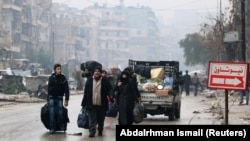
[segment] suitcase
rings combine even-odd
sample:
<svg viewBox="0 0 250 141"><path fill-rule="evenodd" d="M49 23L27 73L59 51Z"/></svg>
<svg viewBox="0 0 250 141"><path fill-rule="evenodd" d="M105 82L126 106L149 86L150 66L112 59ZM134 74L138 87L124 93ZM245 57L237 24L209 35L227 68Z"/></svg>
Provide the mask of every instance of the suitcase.
<svg viewBox="0 0 250 141"><path fill-rule="evenodd" d="M40 116L41 116L41 120L43 124L45 127L46 128L49 130L50 130L50 126L49 111L49 106L48 104L44 104L46 105L42 106ZM62 131L66 131L67 129L67 124L69 123L68 110L67 108L63 107L63 120L64 130ZM61 131L57 125L56 127L56 131Z"/></svg>

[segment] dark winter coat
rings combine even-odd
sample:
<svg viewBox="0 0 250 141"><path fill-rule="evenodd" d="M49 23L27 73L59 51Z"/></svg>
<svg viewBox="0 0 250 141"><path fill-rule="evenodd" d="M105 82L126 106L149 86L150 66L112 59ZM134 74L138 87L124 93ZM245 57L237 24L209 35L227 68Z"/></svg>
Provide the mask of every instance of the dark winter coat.
<svg viewBox="0 0 250 141"><path fill-rule="evenodd" d="M188 85L188 87L191 83L191 76L189 74L185 74L183 77L183 79L184 85Z"/></svg>
<svg viewBox="0 0 250 141"><path fill-rule="evenodd" d="M49 78L48 85L48 96L65 96L65 100L69 100L69 87L68 82L66 78L63 74L56 75L54 72Z"/></svg>
<svg viewBox="0 0 250 141"><path fill-rule="evenodd" d="M85 85L84 94L81 105L82 107L86 107L87 110L88 108L88 110L93 108L93 103L92 99L93 93L93 82L94 78L93 77L88 79L87 80ZM109 83L107 79L101 79L101 104L102 108L106 111L108 108L108 103L107 96L109 96L110 86L109 88Z"/></svg>
<svg viewBox="0 0 250 141"><path fill-rule="evenodd" d="M119 124L122 125L131 125L134 121L133 117L133 113L134 103L138 100L139 96L136 89L135 85L133 81L127 72L122 72L121 77L119 81L123 82L122 83L122 85L115 88L115 90L117 94L117 103L119 107ZM126 73L127 77L128 78L124 79L122 77L123 73Z"/></svg>

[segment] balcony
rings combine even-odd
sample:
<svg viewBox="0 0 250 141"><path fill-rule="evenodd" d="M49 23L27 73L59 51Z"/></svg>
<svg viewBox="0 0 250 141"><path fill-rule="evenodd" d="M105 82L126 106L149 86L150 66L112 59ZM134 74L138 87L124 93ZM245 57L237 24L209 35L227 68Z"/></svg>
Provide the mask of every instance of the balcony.
<svg viewBox="0 0 250 141"><path fill-rule="evenodd" d="M19 12L22 12L22 8L19 6L12 4L3 4L2 8L7 9L12 9Z"/></svg>

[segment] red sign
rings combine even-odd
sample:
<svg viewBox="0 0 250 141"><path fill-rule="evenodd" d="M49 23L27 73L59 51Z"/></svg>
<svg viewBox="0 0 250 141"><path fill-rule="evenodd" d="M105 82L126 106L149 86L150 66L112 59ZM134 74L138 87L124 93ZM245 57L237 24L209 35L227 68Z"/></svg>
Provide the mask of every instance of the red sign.
<svg viewBox="0 0 250 141"><path fill-rule="evenodd" d="M247 89L248 79L249 66L248 63L232 62L211 62L213 61L209 62L208 79L208 87L210 88L229 89L241 90L245 90Z"/></svg>

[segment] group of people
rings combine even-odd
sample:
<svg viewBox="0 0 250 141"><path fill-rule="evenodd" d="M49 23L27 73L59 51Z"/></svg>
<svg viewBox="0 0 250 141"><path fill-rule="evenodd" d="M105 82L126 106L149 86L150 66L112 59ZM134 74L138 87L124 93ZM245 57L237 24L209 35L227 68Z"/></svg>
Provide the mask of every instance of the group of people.
<svg viewBox="0 0 250 141"><path fill-rule="evenodd" d="M140 100L140 94L137 87L136 77L133 74L133 70L129 67L124 69L124 70L118 74L115 68L111 68L109 75L106 70L102 70L102 66L97 66L93 69L93 73L86 68L84 72L85 73L84 77L87 77L83 96L81 104L82 108L85 108L88 114L89 118L89 137L94 137L98 130L98 136L103 136L103 130L106 113L108 109L108 99L110 98L114 104L118 105L119 112L118 123L120 125L129 125L133 124L133 110L134 104ZM49 77L48 88L48 99L50 119L50 132L51 134L55 133L56 125L59 125L60 128L65 131L65 127L62 123L63 111L63 106L67 107L69 99L70 94L67 80L65 76L61 72L62 69L60 64L54 64L54 73Z"/></svg>
<svg viewBox="0 0 250 141"><path fill-rule="evenodd" d="M197 96L198 92L198 86L201 84L199 78L197 74L197 72L195 72L193 76L190 75L188 71L188 70L185 71L185 75L183 75L182 81L183 79L183 84L181 92L182 92L184 88L186 95L187 96L189 96L190 92L190 86L193 85L194 87L194 96Z"/></svg>
<svg viewBox="0 0 250 141"><path fill-rule="evenodd" d="M183 86L181 92L182 92L184 88L186 95L187 96L189 96L190 92L190 85L193 85L194 87L194 95L197 96L198 90L198 86L201 84L198 76L196 72L195 71L194 76L190 77L192 76L188 73L188 70L186 70L185 73L185 75L183 75ZM249 82L248 87L246 91L240 91L240 101L239 105L243 105L244 98L245 96L245 99L246 103L244 104L248 105L249 103L250 86L250 80Z"/></svg>

